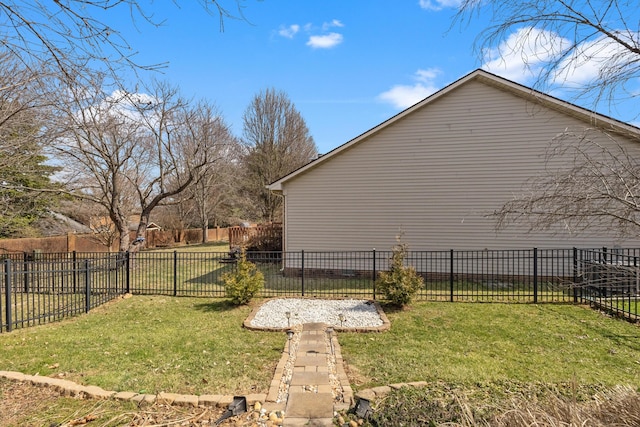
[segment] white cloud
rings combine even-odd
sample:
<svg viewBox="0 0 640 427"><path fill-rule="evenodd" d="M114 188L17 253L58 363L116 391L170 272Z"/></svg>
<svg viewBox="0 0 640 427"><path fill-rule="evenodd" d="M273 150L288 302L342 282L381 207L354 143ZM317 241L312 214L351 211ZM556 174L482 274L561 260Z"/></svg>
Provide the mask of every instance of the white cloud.
<svg viewBox="0 0 640 427"><path fill-rule="evenodd" d="M636 55L610 38L604 36L595 40L583 43L576 48L573 54L563 59L558 68L558 71L554 77L554 83L566 86L572 86L579 87L592 82L601 75L609 75L608 70L616 70L624 67L624 64L634 63L637 59ZM616 36L623 39L628 38L629 45L637 45L628 32L618 32Z"/></svg>
<svg viewBox="0 0 640 427"><path fill-rule="evenodd" d="M330 28L337 27L341 28L344 27L344 24L340 21L336 19L331 20L333 21L327 23L323 23L322 27L323 31L326 31L330 29Z"/></svg>
<svg viewBox="0 0 640 427"><path fill-rule="evenodd" d="M293 39L298 33L302 32L306 33L309 37L306 45L312 48L326 49L334 47L342 43L344 38L343 35L337 32L327 32L332 28L342 28L345 26L339 19L334 19L328 22L324 22L320 27L311 23L307 23L302 26L298 24L294 24L287 26L282 25L278 31L277 34L282 37Z"/></svg>
<svg viewBox="0 0 640 427"><path fill-rule="evenodd" d="M457 8L462 2L462 0L419 0L420 7L424 9L438 11L444 8Z"/></svg>
<svg viewBox="0 0 640 427"><path fill-rule="evenodd" d="M487 52L486 61L482 68L511 80L529 85L556 61L560 61L555 72L547 83L561 90L570 89L581 89L599 79L601 75L609 74L607 70L615 70L636 60L635 55L627 49L605 36L577 45L570 54L563 58L560 57L572 46L572 42L554 33L527 27L513 33L496 49ZM639 34L631 34L626 31L620 31L615 34L620 38L628 37L631 44Z"/></svg>
<svg viewBox="0 0 640 427"><path fill-rule="evenodd" d="M559 56L564 50L570 46L570 42L554 33L527 27L514 32L496 49L489 50L485 56L486 61L482 68L511 80L525 84L538 75L545 65Z"/></svg>
<svg viewBox="0 0 640 427"><path fill-rule="evenodd" d="M283 37L292 39L299 31L301 27L297 24L293 24L287 27L282 26L278 32L279 35Z"/></svg>
<svg viewBox="0 0 640 427"><path fill-rule="evenodd" d="M306 44L313 48L332 48L343 42L343 38L342 34L333 32L325 35L314 36L310 36L308 41Z"/></svg>
<svg viewBox="0 0 640 427"><path fill-rule="evenodd" d="M379 95L378 99L391 104L396 108L401 109L405 109L415 104L435 92L440 88L435 85L434 81L440 71L436 69L421 69L416 72L414 76L415 84L411 85L395 85L389 90Z"/></svg>

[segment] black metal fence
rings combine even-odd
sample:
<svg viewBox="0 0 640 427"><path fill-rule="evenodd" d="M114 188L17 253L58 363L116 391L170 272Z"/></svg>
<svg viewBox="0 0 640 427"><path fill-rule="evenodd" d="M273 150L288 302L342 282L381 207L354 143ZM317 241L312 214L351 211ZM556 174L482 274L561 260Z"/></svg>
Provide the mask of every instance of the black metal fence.
<svg viewBox="0 0 640 427"><path fill-rule="evenodd" d="M46 323L85 312L108 301L125 292L128 273L126 257L114 255L94 254L90 257L76 258L71 254L47 254L40 259L31 259L16 261L6 257L3 261L3 284L0 296L0 332L10 331L14 329Z"/></svg>
<svg viewBox="0 0 640 427"><path fill-rule="evenodd" d="M51 321L84 312L121 294L225 297L222 275L235 269L237 259L231 254L212 252L175 252L101 253L30 254L7 257L4 261L3 290L0 294L0 332ZM439 251L409 252L404 260L425 279L425 286L418 292L417 299L435 301L514 302L531 303L561 302L566 303L587 303L638 321L638 270L640 251L633 249L618 250L556 249L534 250ZM336 298L346 297L380 299L375 280L380 272L388 269L392 252L371 250L350 252L251 252L246 257L256 264L266 278L262 297L289 296Z"/></svg>
<svg viewBox="0 0 640 427"><path fill-rule="evenodd" d="M591 306L634 321L640 321L640 251L624 249L612 250L604 249L600 250L584 250L579 252L577 263L577 268L580 273L580 280L579 284L583 301L588 302Z"/></svg>

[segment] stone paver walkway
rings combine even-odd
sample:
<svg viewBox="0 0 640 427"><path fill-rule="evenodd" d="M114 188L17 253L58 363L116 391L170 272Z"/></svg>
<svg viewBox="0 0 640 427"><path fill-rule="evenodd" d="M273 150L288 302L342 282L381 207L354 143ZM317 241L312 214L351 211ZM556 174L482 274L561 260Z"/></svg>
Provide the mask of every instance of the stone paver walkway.
<svg viewBox="0 0 640 427"><path fill-rule="evenodd" d="M321 323L304 324L300 336L286 405L284 426L302 426L306 425L327 426L332 426L334 410L334 399L329 374L328 358L330 354L327 348L327 340L326 325Z"/></svg>
<svg viewBox="0 0 640 427"><path fill-rule="evenodd" d="M340 348L335 331L324 323L304 323L293 340L288 341L284 348L282 357L276 369L265 404L267 410L283 410L285 414L283 427L309 426L332 426L335 412L348 409L354 402L353 393L346 374ZM286 390L284 402L282 400L282 389Z"/></svg>

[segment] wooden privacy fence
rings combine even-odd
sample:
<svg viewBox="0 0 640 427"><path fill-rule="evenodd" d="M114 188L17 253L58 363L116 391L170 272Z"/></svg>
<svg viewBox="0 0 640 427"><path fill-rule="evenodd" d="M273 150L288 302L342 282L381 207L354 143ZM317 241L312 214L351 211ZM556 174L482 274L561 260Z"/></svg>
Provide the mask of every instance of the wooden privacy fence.
<svg viewBox="0 0 640 427"><path fill-rule="evenodd" d="M23 253L31 253L36 252L40 253L85 252L111 252L119 250L117 241L110 248L100 241L95 234L82 234L70 233L66 235L59 236L36 238L0 239L0 254ZM195 244L203 242L201 229L187 229L183 230L147 230L146 237L146 248L169 247L182 243ZM207 230L208 234L208 242L229 241L229 227L215 227ZM135 240L135 232L130 232L130 238Z"/></svg>
<svg viewBox="0 0 640 427"><path fill-rule="evenodd" d="M238 247L260 251L278 251L282 250L282 224L278 223L267 224L248 227L237 226L228 228L229 243L232 248Z"/></svg>

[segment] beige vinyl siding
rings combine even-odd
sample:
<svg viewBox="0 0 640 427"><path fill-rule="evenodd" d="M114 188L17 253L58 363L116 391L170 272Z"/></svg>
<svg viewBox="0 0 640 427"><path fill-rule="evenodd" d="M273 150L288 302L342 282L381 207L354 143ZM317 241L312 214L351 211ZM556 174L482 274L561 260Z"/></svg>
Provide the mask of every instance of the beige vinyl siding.
<svg viewBox="0 0 640 427"><path fill-rule="evenodd" d="M394 244L396 236L401 229L412 250L545 248L638 245L637 241L621 241L603 235L573 236L561 230L559 234L525 232L527 227L514 227L498 232L494 229L495 221L487 216L520 191L526 180L539 173L544 168L544 154L550 140L568 128L584 128L585 123L561 113L532 103L511 93L475 80L471 80L383 128L369 137L334 155L318 166L283 182L282 189L285 196L285 249L315 251L388 249Z"/></svg>

